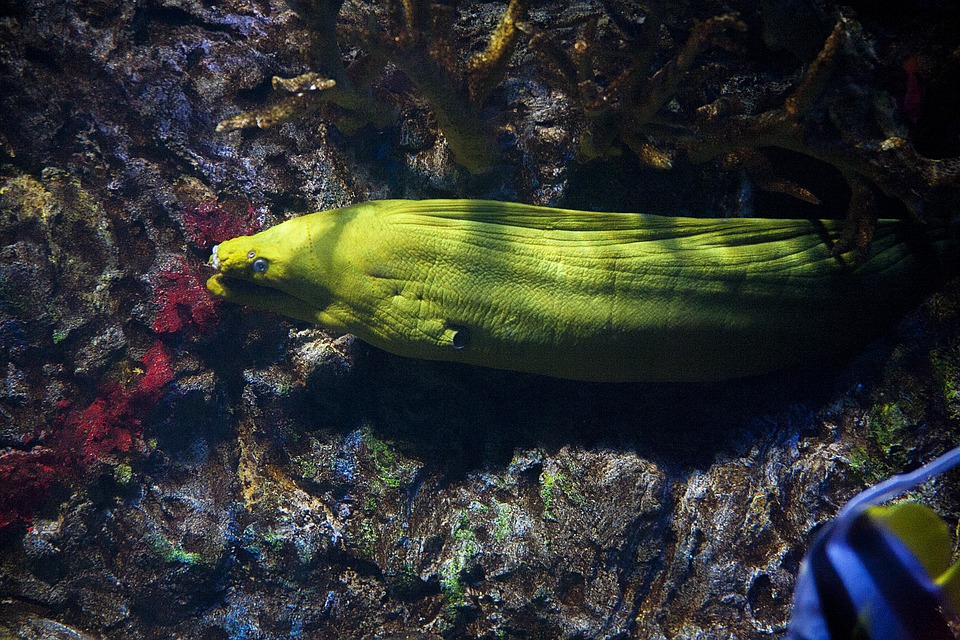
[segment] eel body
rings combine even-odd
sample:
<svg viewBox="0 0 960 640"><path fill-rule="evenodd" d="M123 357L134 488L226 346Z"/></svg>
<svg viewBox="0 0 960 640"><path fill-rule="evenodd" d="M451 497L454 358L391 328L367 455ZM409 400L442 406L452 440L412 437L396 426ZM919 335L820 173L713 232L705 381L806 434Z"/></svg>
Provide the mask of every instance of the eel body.
<svg viewBox="0 0 960 640"><path fill-rule="evenodd" d="M581 380L616 381L692 381L736 378L824 360L868 341L920 300L955 245L946 229L923 229L897 220L879 220L869 260L857 261L852 253L834 257L826 239L839 234L841 221L682 218L640 214L584 212L478 200L382 200L294 218L262 232L221 242L210 259L217 272L206 284L216 296L354 334L379 348L405 356L459 362Z"/></svg>

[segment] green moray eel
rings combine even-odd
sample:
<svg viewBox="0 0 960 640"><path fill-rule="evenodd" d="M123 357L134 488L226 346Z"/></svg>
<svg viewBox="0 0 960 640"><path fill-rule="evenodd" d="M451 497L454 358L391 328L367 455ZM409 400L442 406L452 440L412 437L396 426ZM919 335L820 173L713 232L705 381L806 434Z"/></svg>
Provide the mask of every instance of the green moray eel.
<svg viewBox="0 0 960 640"><path fill-rule="evenodd" d="M218 271L206 284L216 296L349 333L394 354L594 381L706 381L748 376L801 364L824 362L874 336L917 302L955 244L949 233L892 220L878 221L869 260L857 261L852 253L834 257L825 238L839 234L842 222L787 219L702 219L626 213L586 212L480 200L383 200L298 217L251 236L227 240L216 247L210 263Z"/></svg>

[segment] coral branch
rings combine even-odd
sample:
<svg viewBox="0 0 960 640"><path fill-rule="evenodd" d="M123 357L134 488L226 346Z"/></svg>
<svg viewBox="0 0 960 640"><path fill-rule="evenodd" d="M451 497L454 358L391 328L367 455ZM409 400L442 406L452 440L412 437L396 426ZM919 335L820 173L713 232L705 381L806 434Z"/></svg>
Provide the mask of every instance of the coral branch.
<svg viewBox="0 0 960 640"><path fill-rule="evenodd" d="M422 47L396 47L396 40L386 37L371 45L375 53L390 60L408 76L419 92L429 103L437 119L438 125L458 162L473 173L480 173L490 168L496 160L496 154L485 131L477 106L470 102L462 78L455 76Z"/></svg>
<svg viewBox="0 0 960 640"><path fill-rule="evenodd" d="M512 0L493 33L486 49L469 60L465 70L459 68L448 39L452 21L441 9L431 10L428 3L421 0L403 0L407 32L370 34L366 44L375 56L393 63L407 75L430 105L437 118L438 125L457 161L472 173L482 173L495 164L497 155L480 114L481 103L501 80L520 34L517 23L525 17L529 0Z"/></svg>
<svg viewBox="0 0 960 640"><path fill-rule="evenodd" d="M688 88L686 78L697 69L697 61L710 49L722 44L726 34L746 28L735 15L720 16L695 24L681 49L653 75L646 74L655 35L649 11L641 28L626 20L609 0L603 4L636 53L626 68L603 67L595 37L596 19L588 20L574 46L563 48L549 34L532 33L531 46L554 72L583 112L587 128L581 139L581 156L586 159L617 154L619 146L628 147L642 163L655 168L670 168L677 154L690 163L701 163L717 158L733 159L744 167L764 190L781 192L815 205L820 200L808 189L778 174L765 157L767 148L787 149L830 165L849 183L852 195L848 206L847 231L838 244L847 248L852 243L865 252L871 238L875 192L900 200L914 217L960 187L960 159L933 160L920 156L897 120L893 98L869 81L875 74L876 56L859 23L850 17L840 18L781 106L750 114L750 100L736 92L721 92L721 97L695 110L693 118L686 118L673 99ZM607 86L599 86L595 77L614 77Z"/></svg>
<svg viewBox="0 0 960 640"><path fill-rule="evenodd" d="M415 37L429 31L432 21L432 16L430 7L428 2L424 0L403 0L403 6L407 33Z"/></svg>
<svg viewBox="0 0 960 640"><path fill-rule="evenodd" d="M547 34L537 31L531 39L531 48L538 52L547 64L557 71L588 119L588 131L581 141L581 152L585 159L617 153L615 143L619 142L630 148L641 162L655 168L669 168L673 165L668 155L650 141L656 116L672 98L700 55L729 30L743 31L747 26L734 14L722 15L696 24L677 55L650 76L646 70L656 42L655 23L649 19L656 14L650 13L642 28L630 29L629 35L634 53L629 63L607 87L600 88L594 79L596 20L588 21L584 30L573 47L573 55L568 54ZM622 29L627 29L625 18L618 17L613 21ZM634 37L643 39L634 43Z"/></svg>
<svg viewBox="0 0 960 640"><path fill-rule="evenodd" d="M379 28L372 23L352 33L360 46L367 50L371 63L345 67L340 55L336 23L342 0L289 0L290 7L307 22L313 34L312 65L317 70L291 79L273 78L274 89L282 89L294 94L272 106L227 118L216 127L219 132L252 127L266 128L311 114L327 102L341 107L345 113L329 115L351 129L364 122L380 124L385 120L368 92L358 89L370 81L373 75L388 63L394 64L408 76L436 114L438 124L456 160L471 172L483 172L496 163L497 155L480 113L482 103L501 80L521 34L518 24L526 17L529 0L511 0L484 51L473 56L463 68L459 63L449 39L453 26L453 9L433 5L426 0L403 0L387 2L387 27Z"/></svg>
<svg viewBox="0 0 960 640"><path fill-rule="evenodd" d="M686 42L674 59L666 64L645 83L638 85L630 97L634 105L629 112L634 128L640 128L652 121L654 116L676 93L679 86L701 53L710 46L719 35L729 30L746 31L746 26L734 13L709 19L694 26Z"/></svg>
<svg viewBox="0 0 960 640"><path fill-rule="evenodd" d="M297 118L305 117L320 107L322 102L314 92L326 91L337 86L336 81L313 71L290 79L273 76L272 83L274 90L281 89L294 94L273 106L244 113L223 120L216 127L216 132L224 132L257 126L263 130Z"/></svg>
<svg viewBox="0 0 960 640"><path fill-rule="evenodd" d="M788 115L795 120L808 112L825 89L832 75L836 60L837 52L847 36L852 25L845 20L839 20L824 44L823 48L811 64L794 93L785 102L785 108Z"/></svg>
<svg viewBox="0 0 960 640"><path fill-rule="evenodd" d="M876 217L873 213L874 209L874 202L873 191L867 183L855 175L847 176L847 181L851 188L851 195L843 232L841 237L831 250L836 255L841 255L854 246L858 248L863 258L874 236Z"/></svg>
<svg viewBox="0 0 960 640"><path fill-rule="evenodd" d="M742 116L731 119L707 118L694 128L694 135L681 142L691 162L702 162L732 151L742 156L744 150L777 147L800 153L833 166L843 175L851 189L846 230L839 246L848 248L851 242L865 253L872 237L873 189L901 201L913 216L922 218L925 201L935 201L935 192L943 188L960 189L960 162L953 160L933 160L921 157L911 143L896 131L883 131L889 137L879 140L865 139L865 134L846 124L848 120L860 120L872 116L885 130L894 127L881 111L890 97L849 85L834 87L834 80L843 76L837 70L842 57L854 57L848 64L861 63L869 56L857 52L864 47L861 26L849 18L839 20L823 47L783 106L754 116ZM859 96L864 110L848 116L837 96Z"/></svg>
<svg viewBox="0 0 960 640"><path fill-rule="evenodd" d="M521 34L518 24L527 18L529 0L511 0L498 25L491 36L486 49L470 58L467 64L467 73L469 80L470 98L477 103L482 103L494 87L500 83Z"/></svg>
<svg viewBox="0 0 960 640"><path fill-rule="evenodd" d="M336 21L344 0L287 0L288 6L308 24L311 32L311 47L310 54L312 66L336 81L345 84L349 78L342 59L336 32Z"/></svg>

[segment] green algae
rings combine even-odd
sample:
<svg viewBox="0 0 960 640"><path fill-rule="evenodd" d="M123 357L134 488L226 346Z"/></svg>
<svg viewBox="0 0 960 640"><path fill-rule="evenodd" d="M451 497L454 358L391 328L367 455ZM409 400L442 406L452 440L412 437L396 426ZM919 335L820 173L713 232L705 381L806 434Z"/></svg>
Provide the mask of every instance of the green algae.
<svg viewBox="0 0 960 640"><path fill-rule="evenodd" d="M543 519L551 521L556 520L553 510L558 495L564 495L574 506L580 506L584 504L586 499L570 475L561 471L551 472L543 471L540 476L540 488L539 493L544 507L543 512Z"/></svg>
<svg viewBox="0 0 960 640"><path fill-rule="evenodd" d="M493 534L495 541L502 542L515 533L513 508L509 504L499 502L494 499L494 505L495 517Z"/></svg>
<svg viewBox="0 0 960 640"><path fill-rule="evenodd" d="M556 476L556 485L571 502L576 506L582 506L587 500L575 482L573 476L559 471Z"/></svg>
<svg viewBox="0 0 960 640"><path fill-rule="evenodd" d="M275 552L281 551L286 541L286 537L272 529L269 529L262 534L261 538L266 545Z"/></svg>
<svg viewBox="0 0 960 640"><path fill-rule="evenodd" d="M953 423L953 430L960 419L960 347L951 345L938 349L934 349L920 359L912 358L906 353L894 351L892 368L887 370L885 387L897 390L892 394L879 394L863 418L863 439L852 451L849 457L851 468L861 482L871 484L902 472L912 463L917 463L912 452L924 442L918 441L925 422L932 420L931 410ZM916 371L907 365L912 362Z"/></svg>
<svg viewBox="0 0 960 640"><path fill-rule="evenodd" d="M243 530L244 548L258 557L268 553L274 554L278 554L282 553L288 542L288 538L281 533L272 528L268 528L264 531L259 531L255 525L251 524Z"/></svg>
<svg viewBox="0 0 960 640"><path fill-rule="evenodd" d="M540 497L543 504L543 519L553 521L556 520L552 513L552 509L554 500L554 487L556 483L556 475L551 473L543 472L540 477Z"/></svg>
<svg viewBox="0 0 960 640"><path fill-rule="evenodd" d="M365 519L360 523L357 534L353 539L353 542L364 556L371 559L375 558L377 554L377 547L381 537L380 531L373 520Z"/></svg>
<svg viewBox="0 0 960 640"><path fill-rule="evenodd" d="M382 487L388 489L397 489L412 481L419 467L419 463L407 458L397 451L392 441L382 439L376 436L369 426L362 430L362 439L369 459L377 472L376 479Z"/></svg>
<svg viewBox="0 0 960 640"><path fill-rule="evenodd" d="M888 402L875 405L865 417L867 443L854 448L850 455L850 467L863 483L872 484L902 471L908 460L903 443L904 438L908 436L910 423L899 403Z"/></svg>
<svg viewBox="0 0 960 640"><path fill-rule="evenodd" d="M290 463L291 467L300 478L307 480L316 481L320 471L320 466L313 452L291 457Z"/></svg>
<svg viewBox="0 0 960 640"><path fill-rule="evenodd" d="M200 553L186 551L181 547L175 544L160 534L154 532L146 535L146 541L150 551L160 557L164 563L171 564L198 565L207 564Z"/></svg>
<svg viewBox="0 0 960 640"><path fill-rule="evenodd" d="M462 578L462 573L466 566L466 559L462 555L458 555L453 558L443 563L440 569L440 585L447 607L453 609L463 606L466 602L466 588Z"/></svg>
<svg viewBox="0 0 960 640"><path fill-rule="evenodd" d="M907 462L903 453L903 440L907 435L911 422L902 403L885 403L874 407L869 416L869 433L872 440L888 458L896 458L895 465Z"/></svg>
<svg viewBox="0 0 960 640"><path fill-rule="evenodd" d="M960 347L953 346L945 349L933 351L930 359L933 370L934 376L940 386L940 392L946 414L951 420L960 421Z"/></svg>
<svg viewBox="0 0 960 640"><path fill-rule="evenodd" d="M365 429L363 435L363 440L371 460L378 472L380 481L387 487L394 488L401 486L402 478L399 457L389 442L376 438L370 429Z"/></svg>
<svg viewBox="0 0 960 640"><path fill-rule="evenodd" d="M120 463L113 468L113 477L120 486L125 487L129 487L133 479L133 471L131 466L126 463Z"/></svg>
<svg viewBox="0 0 960 640"><path fill-rule="evenodd" d="M440 586L450 614L455 616L455 610L466 604L466 587L463 574L471 562L480 552L480 548L475 530L470 523L469 509L461 511L451 533L453 552L452 557L443 563L440 568Z"/></svg>

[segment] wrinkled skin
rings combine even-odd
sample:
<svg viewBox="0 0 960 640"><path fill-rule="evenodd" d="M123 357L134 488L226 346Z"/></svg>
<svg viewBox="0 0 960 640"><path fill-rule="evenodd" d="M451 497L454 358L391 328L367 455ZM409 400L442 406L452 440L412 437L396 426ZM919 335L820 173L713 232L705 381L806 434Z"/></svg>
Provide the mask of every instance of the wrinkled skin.
<svg viewBox="0 0 960 640"><path fill-rule="evenodd" d="M824 237L839 232L839 221L674 218L636 214L582 212L487 201L455 200L387 200L302 216L257 234L220 243L210 261L218 271L207 283L211 291L223 298L322 325L330 330L353 333L372 344L399 355L460 362L582 380L719 380L756 374L816 360L840 348L849 348L895 319L926 290L920 281L931 274L949 243L935 230L927 230L920 243L906 241L911 228L897 221L879 221L871 258L858 264L852 255L833 256Z"/></svg>

